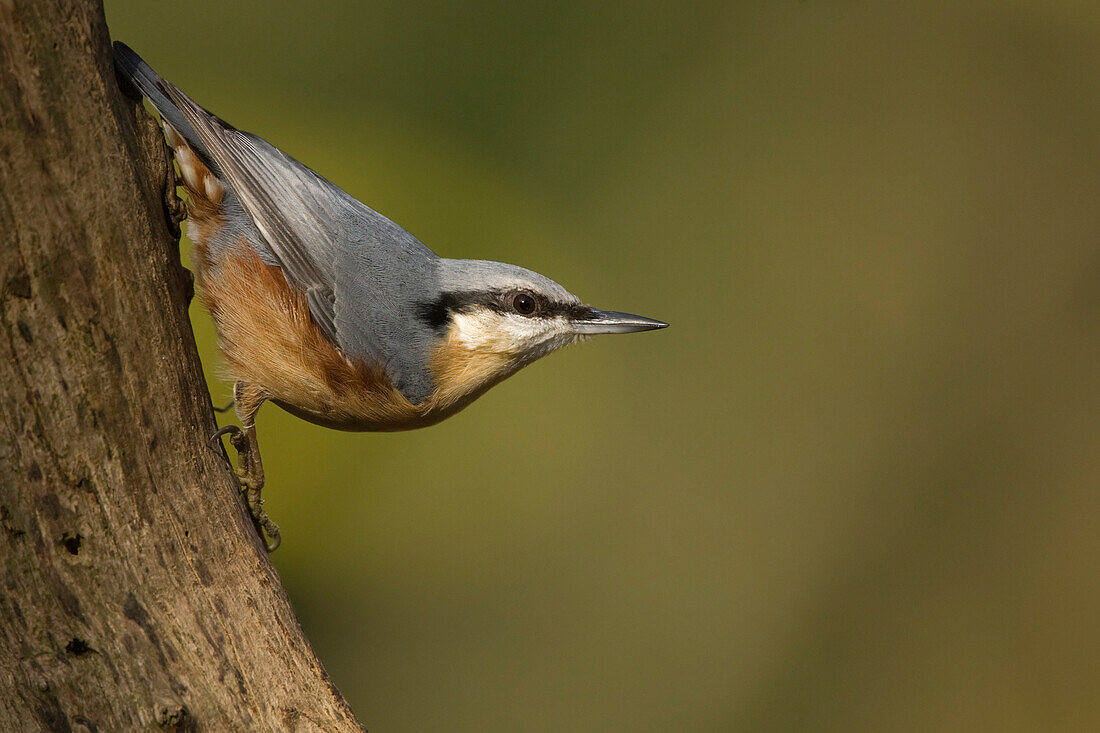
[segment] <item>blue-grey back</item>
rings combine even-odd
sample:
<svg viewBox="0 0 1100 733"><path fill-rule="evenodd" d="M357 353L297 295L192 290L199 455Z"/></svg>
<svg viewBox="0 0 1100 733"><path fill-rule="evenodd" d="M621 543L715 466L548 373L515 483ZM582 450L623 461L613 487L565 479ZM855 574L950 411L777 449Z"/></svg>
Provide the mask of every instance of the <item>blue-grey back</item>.
<svg viewBox="0 0 1100 733"><path fill-rule="evenodd" d="M262 139L238 130L203 109L159 75L121 43L115 47L120 69L148 98L227 187L225 212L227 231L259 234L249 239L262 259L281 268L288 283L305 294L313 320L323 333L348 356L381 365L395 385L413 403L421 402L434 388L428 363L435 332L416 315L421 304L438 298L439 258L408 232Z"/></svg>

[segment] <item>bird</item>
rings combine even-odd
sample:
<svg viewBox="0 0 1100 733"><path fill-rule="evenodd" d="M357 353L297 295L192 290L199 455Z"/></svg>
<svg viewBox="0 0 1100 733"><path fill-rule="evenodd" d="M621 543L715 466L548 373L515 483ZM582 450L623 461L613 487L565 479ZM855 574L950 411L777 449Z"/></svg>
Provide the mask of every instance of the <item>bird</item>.
<svg viewBox="0 0 1100 733"><path fill-rule="evenodd" d="M280 530L265 512L261 492L266 481L254 424L260 406L270 401L297 417L330 428L352 431L396 431L427 427L449 417L528 364L579 339L598 334L638 332L666 328L665 321L591 307L551 279L523 267L492 261L440 257L410 233L261 138L237 129L200 106L158 74L124 42L114 42L117 75L148 101L158 114L186 194L187 233L194 246L193 266L200 298L215 323L218 346L233 380L233 406L241 426L222 427L210 440L217 445L227 435L238 454L237 478L262 543L272 552L281 542Z"/></svg>

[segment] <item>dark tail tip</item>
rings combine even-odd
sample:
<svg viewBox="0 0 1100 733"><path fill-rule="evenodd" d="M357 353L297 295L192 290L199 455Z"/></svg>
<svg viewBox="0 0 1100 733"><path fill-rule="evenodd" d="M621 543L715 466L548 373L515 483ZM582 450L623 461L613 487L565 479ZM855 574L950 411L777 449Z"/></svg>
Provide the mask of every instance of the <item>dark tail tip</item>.
<svg viewBox="0 0 1100 733"><path fill-rule="evenodd" d="M138 81L140 70L143 64L141 58L128 46L124 43L116 40L113 44L115 66L118 78L126 83L120 85L129 96L141 98L143 91Z"/></svg>

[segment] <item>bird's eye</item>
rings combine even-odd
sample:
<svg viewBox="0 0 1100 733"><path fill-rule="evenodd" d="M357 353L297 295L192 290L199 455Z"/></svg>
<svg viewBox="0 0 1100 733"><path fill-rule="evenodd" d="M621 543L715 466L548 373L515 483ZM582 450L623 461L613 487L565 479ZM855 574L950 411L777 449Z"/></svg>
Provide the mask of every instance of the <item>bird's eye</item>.
<svg viewBox="0 0 1100 733"><path fill-rule="evenodd" d="M518 313L526 316L531 315L537 310L537 302L534 296L526 292L520 292L512 295L510 301L511 307Z"/></svg>

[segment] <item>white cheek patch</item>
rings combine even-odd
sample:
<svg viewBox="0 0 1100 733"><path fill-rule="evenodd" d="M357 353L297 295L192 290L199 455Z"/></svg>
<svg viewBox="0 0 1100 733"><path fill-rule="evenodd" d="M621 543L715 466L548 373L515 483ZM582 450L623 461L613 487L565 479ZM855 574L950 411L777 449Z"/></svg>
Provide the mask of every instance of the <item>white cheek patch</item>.
<svg viewBox="0 0 1100 733"><path fill-rule="evenodd" d="M494 352L519 355L528 352L534 359L572 341L569 325L564 316L550 319L525 317L517 314L508 313L504 314L489 310L481 310L471 313L456 313L453 317L455 338L468 350L489 350Z"/></svg>

